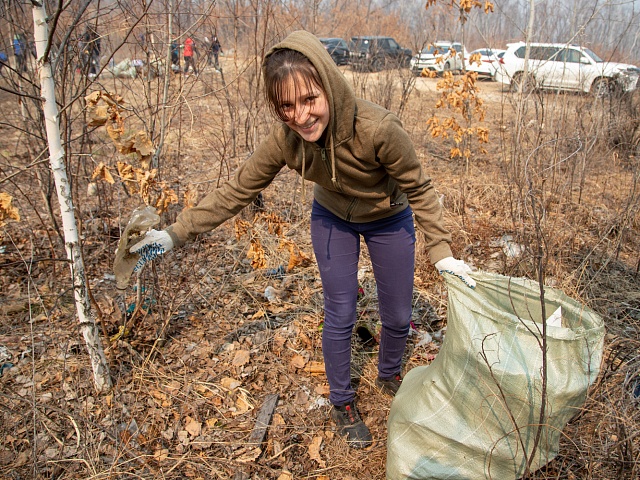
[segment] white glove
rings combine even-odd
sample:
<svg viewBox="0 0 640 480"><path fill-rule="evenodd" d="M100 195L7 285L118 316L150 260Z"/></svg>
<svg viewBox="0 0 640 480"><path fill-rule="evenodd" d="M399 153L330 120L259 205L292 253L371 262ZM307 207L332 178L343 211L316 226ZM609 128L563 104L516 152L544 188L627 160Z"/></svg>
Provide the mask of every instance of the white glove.
<svg viewBox="0 0 640 480"><path fill-rule="evenodd" d="M446 257L435 263L435 267L439 272L441 274L445 272L454 275L458 277L471 288L475 288L476 282L467 274L473 271L464 261L456 259L452 257Z"/></svg>
<svg viewBox="0 0 640 480"><path fill-rule="evenodd" d="M146 263L155 259L160 255L169 251L173 248L174 244L169 234L164 230L157 231L159 230L152 229L146 233L144 238L129 249L130 253L136 253L140 255L139 259L133 270L134 273L139 271Z"/></svg>

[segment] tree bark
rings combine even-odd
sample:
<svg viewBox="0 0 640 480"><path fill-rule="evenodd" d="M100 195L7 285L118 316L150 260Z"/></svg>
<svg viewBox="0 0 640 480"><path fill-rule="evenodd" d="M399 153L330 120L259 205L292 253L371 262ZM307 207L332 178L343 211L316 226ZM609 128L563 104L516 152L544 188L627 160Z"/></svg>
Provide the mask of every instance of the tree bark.
<svg viewBox="0 0 640 480"><path fill-rule="evenodd" d="M48 39L48 31L47 18L44 4L36 0L32 0L35 42L37 54L47 138L50 156L50 167L53 173L60 206L67 256L71 270L75 303L80 327L89 355L93 371L95 387L98 392L108 392L112 386L109 370L98 330L90 303L84 266L75 218L70 185L63 160L64 154L61 141L58 111L55 96L55 86L50 61L45 55Z"/></svg>

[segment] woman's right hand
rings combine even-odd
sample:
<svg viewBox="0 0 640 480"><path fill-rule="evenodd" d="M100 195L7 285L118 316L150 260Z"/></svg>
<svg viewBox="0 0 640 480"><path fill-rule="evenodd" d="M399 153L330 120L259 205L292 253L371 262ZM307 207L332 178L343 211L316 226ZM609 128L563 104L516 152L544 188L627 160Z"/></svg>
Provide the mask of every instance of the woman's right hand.
<svg viewBox="0 0 640 480"><path fill-rule="evenodd" d="M164 230L157 231L159 230L152 229L146 233L144 238L132 246L129 250L130 253L139 254L140 258L134 268L133 272L135 273L141 270L146 263L152 261L160 255L169 251L173 248L174 244L169 233Z"/></svg>

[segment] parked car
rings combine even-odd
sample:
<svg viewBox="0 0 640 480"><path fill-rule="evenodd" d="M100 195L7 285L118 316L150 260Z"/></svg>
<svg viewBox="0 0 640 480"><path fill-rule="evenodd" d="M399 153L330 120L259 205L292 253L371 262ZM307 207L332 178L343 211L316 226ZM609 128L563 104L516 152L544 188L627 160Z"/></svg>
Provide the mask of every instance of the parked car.
<svg viewBox="0 0 640 480"><path fill-rule="evenodd" d="M323 37L319 39L320 41L331 56L334 61L337 65L346 65L350 63L350 53L349 48L347 43L344 39L340 38L330 37Z"/></svg>
<svg viewBox="0 0 640 480"><path fill-rule="evenodd" d="M412 51L399 45L392 37L380 36L355 36L350 39L349 49L351 53L351 61L353 68L360 70L371 71L377 71L388 68L408 67L412 56Z"/></svg>
<svg viewBox="0 0 640 480"><path fill-rule="evenodd" d="M525 59L526 45L523 41L509 45L502 59L502 68L497 71L496 79L504 84L509 85L512 91L529 91L535 88L540 89L567 90L590 92L598 97L605 96L617 91L630 91L636 88L640 74L640 69L634 65L605 61L589 49L578 45L543 43L531 43L527 73L525 78Z"/></svg>
<svg viewBox="0 0 640 480"><path fill-rule="evenodd" d="M494 81L496 74L501 65L500 62L505 50L489 48L482 48L471 51L465 58L465 66L466 70L476 72L479 77L487 77Z"/></svg>
<svg viewBox="0 0 640 480"><path fill-rule="evenodd" d="M411 59L410 68L416 75L420 75L424 69L441 73L446 71L459 72L462 70L463 62L463 58L467 58L468 54L466 50L460 42L438 41L429 45Z"/></svg>

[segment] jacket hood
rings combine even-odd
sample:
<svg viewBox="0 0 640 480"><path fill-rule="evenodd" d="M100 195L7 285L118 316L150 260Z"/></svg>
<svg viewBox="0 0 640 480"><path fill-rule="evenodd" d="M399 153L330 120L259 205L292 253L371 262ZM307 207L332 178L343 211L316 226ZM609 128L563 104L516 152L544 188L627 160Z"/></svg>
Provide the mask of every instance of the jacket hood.
<svg viewBox="0 0 640 480"><path fill-rule="evenodd" d="M328 136L333 142L334 147L353 137L354 120L356 109L356 98L351 86L322 44L316 36L306 31L300 30L292 33L269 50L263 62L263 68L268 57L279 49L290 49L300 52L308 58L317 70L322 81L329 105L330 115Z"/></svg>

